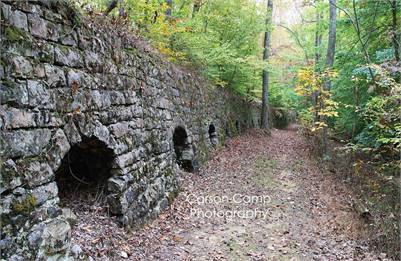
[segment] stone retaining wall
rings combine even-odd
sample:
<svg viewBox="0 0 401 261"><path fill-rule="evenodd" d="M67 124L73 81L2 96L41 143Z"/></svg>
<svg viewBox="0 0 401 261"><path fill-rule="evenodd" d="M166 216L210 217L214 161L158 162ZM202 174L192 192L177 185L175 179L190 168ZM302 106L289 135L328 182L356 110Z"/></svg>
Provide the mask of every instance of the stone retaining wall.
<svg viewBox="0 0 401 261"><path fill-rule="evenodd" d="M206 159L211 150L223 143L227 136L234 135L249 126L256 126L259 113L257 107L224 89L209 86L200 78L167 62L159 55L151 50L141 41L127 34L123 35L106 27L98 26L93 19L80 18L71 7L61 1L42 0L38 1L1 1L0 117L2 165L1 172L1 236L0 245L1 257L10 260L22 260L43 259L48 256L65 255L69 247L71 226L60 206L59 191L56 175L73 147L91 150L93 142L111 153L109 176L106 184L107 202L110 210L123 225L130 226L139 225L156 216L166 208L179 190L179 166L194 172ZM175 130L181 131L182 135L174 134Z"/></svg>

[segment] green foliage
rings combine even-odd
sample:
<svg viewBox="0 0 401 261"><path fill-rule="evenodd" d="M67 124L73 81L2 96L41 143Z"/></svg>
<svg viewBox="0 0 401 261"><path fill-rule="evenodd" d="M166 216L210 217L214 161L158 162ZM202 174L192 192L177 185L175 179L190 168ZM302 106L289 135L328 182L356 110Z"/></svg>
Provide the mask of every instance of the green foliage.
<svg viewBox="0 0 401 261"><path fill-rule="evenodd" d="M397 73L384 69L387 63L387 68L397 71L396 65L392 65L395 57L392 35L396 34L399 42L401 31L393 31L391 7L391 0L380 4L376 1L369 1L365 0L355 1L355 11L353 7L353 1L340 0L336 2L340 8L337 23L337 40L334 70L339 73L332 82L331 91L331 99L340 105L337 110L339 116L330 120L330 126L334 132L342 136L341 138L349 141L361 147L376 149L380 148L391 154L387 149L392 150L398 147L399 125L399 98L397 91ZM317 50L314 46L314 40L317 32L323 33L323 40L327 38L327 23L328 5L318 0L318 6L312 5L303 9L303 18L310 21L315 19L315 22L294 26L293 30L300 36L300 40L306 54L311 58ZM313 117L306 112L311 105L311 92L302 94L308 99L302 101L298 106L305 123L313 121ZM314 71L320 74L325 57L322 55L319 64L313 64ZM303 78L299 74L297 79L305 82L309 78L317 78L312 74ZM320 24L316 23L316 12L322 13L323 18ZM363 43L363 47L359 39L355 25L357 20L359 24L360 36ZM322 54L328 44L324 41L318 51ZM397 2L397 9L401 8L401 3ZM400 21L398 19L396 28L399 28Z"/></svg>
<svg viewBox="0 0 401 261"><path fill-rule="evenodd" d="M4 29L4 33L5 39L6 39L11 42L15 42L24 40L27 37L25 33L20 29L16 27L13 26L9 26Z"/></svg>
<svg viewBox="0 0 401 261"><path fill-rule="evenodd" d="M355 175L368 175L364 178L369 193L381 190L379 198L395 196L399 187L394 190L388 191L383 190L400 172L401 130L401 91L400 76L401 66L395 59L395 51L393 37L394 33L401 43L400 18L398 14L397 31L393 31L391 7L391 1L382 2L363 0L355 1L355 13L352 5L353 1L338 0L337 5L342 9L338 12L337 29L337 40L334 69L338 74L332 81L330 92L328 98L338 105L335 111L338 115L326 121L329 133L339 139L347 142L346 150L350 150L352 155L363 155L364 164L371 166L370 171L361 172L357 171L357 167L362 164L362 160L354 162ZM307 64L311 65L306 72L298 62L289 69L298 71L297 79L298 85L297 92L301 95L297 107L300 121L303 125L319 130L319 118L316 114L317 110L322 109L318 100L317 109L312 100L313 94L321 94L322 88L322 74L324 74L324 51L327 47L327 16L320 26L315 23L309 23L298 26L292 28L299 37L301 54L310 58ZM316 9L312 7L303 11L304 19L310 21L315 20ZM314 42L317 30L323 33L323 41L320 48L314 48ZM322 56L318 63L310 61L317 50ZM354 24L358 17L360 34L362 45ZM328 6L321 5L322 14L328 14ZM390 202L386 202L389 209L398 207ZM401 2L397 1L399 11L401 7ZM385 243L390 248L392 243ZM294 36L293 41L299 45ZM374 181L381 180L373 185Z"/></svg>
<svg viewBox="0 0 401 261"><path fill-rule="evenodd" d="M401 124L400 120L401 110L401 84L396 83L386 72L379 67L376 67L376 84L369 89L371 96L366 103L361 109L361 118L363 122L363 128L356 138L357 144L364 148L368 148L380 154L384 158L398 158L401 147Z"/></svg>
<svg viewBox="0 0 401 261"><path fill-rule="evenodd" d="M250 96L255 95L253 91L261 86L261 70L267 66L261 60L262 50L259 43L259 37L265 29L265 13L259 11L264 9L254 0L227 0L199 1L179 0L173 1L172 16L168 18L165 14L168 7L165 0L125 0L123 7L128 14L133 28L152 42L155 47L172 61L197 68L208 78L217 85L226 86L241 94ZM104 0L97 0L93 5L99 9L105 9L108 1ZM118 16L118 7L111 13ZM198 9L193 8L195 3L200 4Z"/></svg>
<svg viewBox="0 0 401 261"><path fill-rule="evenodd" d="M261 71L266 65L261 62L260 55L262 51L257 40L264 29L264 14L260 14L257 10L257 6L255 2L248 0L236 0L232 1L222 0L208 1L197 12L192 14L192 18L182 23L186 30L182 30L174 36L174 51L183 52L188 60L202 68L206 76L213 80L216 84L220 85L227 86L243 94L250 94L250 91L260 86L261 80Z"/></svg>
<svg viewBox="0 0 401 261"><path fill-rule="evenodd" d="M311 124L307 125L312 132L319 130L325 127L328 127L327 122L323 119L328 119L338 117L338 102L333 101L331 98L331 92L325 88L325 82L329 79L334 77L336 73L329 70L325 70L324 72L317 72L312 69L314 68L307 67L299 70L298 77L298 83L295 90L298 95L310 100L313 95L317 96L316 97L316 101L308 109L310 116L307 116L307 119L313 118L313 115L315 115L315 121ZM311 123L309 120L304 122Z"/></svg>

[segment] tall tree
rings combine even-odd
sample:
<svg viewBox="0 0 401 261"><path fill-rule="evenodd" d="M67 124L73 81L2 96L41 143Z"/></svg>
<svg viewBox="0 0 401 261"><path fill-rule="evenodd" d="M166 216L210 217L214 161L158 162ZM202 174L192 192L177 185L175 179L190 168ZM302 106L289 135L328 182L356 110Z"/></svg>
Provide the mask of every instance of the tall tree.
<svg viewBox="0 0 401 261"><path fill-rule="evenodd" d="M398 33L398 21L397 14L399 10L398 11L397 4L397 0L392 0L391 4L392 14L392 37L394 52L394 56L396 61L399 62L400 60L400 42L401 40ZM397 74L398 76L398 80L396 76L396 81L399 83L401 83L401 74L399 71Z"/></svg>
<svg viewBox="0 0 401 261"><path fill-rule="evenodd" d="M322 43L322 39L321 24L322 16L319 9L317 7L316 10L316 19L315 44L315 69L318 70L319 70L319 64L321 55L320 48Z"/></svg>
<svg viewBox="0 0 401 261"><path fill-rule="evenodd" d="M326 70L329 70L333 68L335 54L336 38L336 33L337 13L336 0L329 0L330 7L329 8L329 29L328 42L326 58ZM327 148L328 130L325 126L322 133L322 150L325 155ZM329 92L331 88L331 81L329 77L327 77L324 83L324 87L325 91ZM322 120L327 123L326 117L322 117ZM321 106L325 106L322 103ZM325 101L320 101L323 102Z"/></svg>
<svg viewBox="0 0 401 261"><path fill-rule="evenodd" d="M166 0L167 8L165 12L166 17L169 18L171 17L172 13L172 7L173 1L171 0Z"/></svg>
<svg viewBox="0 0 401 261"><path fill-rule="evenodd" d="M321 50L320 50L322 42L322 31L321 29L322 15L318 5L320 1L315 1L316 7L315 5L316 14L316 18L315 39L314 45L315 49L315 71L319 73L321 68L320 67ZM314 106L317 106L318 102L318 98L319 94L316 90L312 95L312 102ZM314 116L314 121L318 121L319 115L318 117L317 109Z"/></svg>
<svg viewBox="0 0 401 261"><path fill-rule="evenodd" d="M202 4L202 1L200 0L195 0L193 4L192 12L192 16L193 16L199 11Z"/></svg>
<svg viewBox="0 0 401 261"><path fill-rule="evenodd" d="M261 123L261 128L265 129L269 129L269 73L268 68L264 68L263 72L262 93L262 100ZM273 4L273 0L268 0L267 4L266 27L264 39L264 44L263 59L265 62L269 62L270 52L270 46L271 30L272 22Z"/></svg>
<svg viewBox="0 0 401 261"><path fill-rule="evenodd" d="M394 49L395 58L397 62L400 61L400 46L399 39L397 36L398 27L397 18L397 12L398 14L397 5L397 0L392 0L391 4L392 14L392 37Z"/></svg>
<svg viewBox="0 0 401 261"><path fill-rule="evenodd" d="M335 52L336 40L336 29L337 15L336 0L329 0L330 5L329 12L329 31L328 42L326 58L326 69L331 69L333 68ZM326 90L328 90L329 91L331 87L331 83L330 79L327 79L325 84Z"/></svg>
<svg viewBox="0 0 401 261"><path fill-rule="evenodd" d="M122 16L126 16L126 14L124 8L124 0L110 0L107 5L107 9L106 10L104 13L106 16L110 14L110 12L114 10L117 6L119 4L120 6L119 11L119 15Z"/></svg>

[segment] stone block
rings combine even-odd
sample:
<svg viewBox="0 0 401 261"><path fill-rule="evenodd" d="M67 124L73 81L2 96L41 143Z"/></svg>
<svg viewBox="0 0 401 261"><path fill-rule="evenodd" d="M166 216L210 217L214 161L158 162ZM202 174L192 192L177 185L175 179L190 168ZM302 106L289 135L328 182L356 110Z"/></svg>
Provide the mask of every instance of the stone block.
<svg viewBox="0 0 401 261"><path fill-rule="evenodd" d="M127 104L126 101L124 94L118 91L109 91L111 105L120 105Z"/></svg>
<svg viewBox="0 0 401 261"><path fill-rule="evenodd" d="M1 4L1 10L0 8L1 13L1 17L6 21L8 21L10 18L11 13L12 15L12 11L11 6L4 3Z"/></svg>
<svg viewBox="0 0 401 261"><path fill-rule="evenodd" d="M78 68L83 66L83 61L82 56L79 50L70 47L60 46L62 45L58 45L56 46L55 47L55 64L57 65L68 66Z"/></svg>
<svg viewBox="0 0 401 261"><path fill-rule="evenodd" d="M140 188L138 184L133 184L129 186L127 190L123 193L123 197L124 197L126 202L130 205L136 201L140 192Z"/></svg>
<svg viewBox="0 0 401 261"><path fill-rule="evenodd" d="M66 26L62 27L59 39L59 42L64 45L71 46L76 46L77 44L77 36L75 30L71 27L64 27Z"/></svg>
<svg viewBox="0 0 401 261"><path fill-rule="evenodd" d="M72 88L82 88L81 86L81 82L83 77L81 72L76 70L70 69L67 72L67 83L68 87ZM79 89L75 90L77 91ZM74 90L73 91L74 93Z"/></svg>
<svg viewBox="0 0 401 261"><path fill-rule="evenodd" d="M4 193L3 192L8 190L12 190L17 187L22 185L22 177L21 179L20 174L18 171L16 163L13 160L9 159L3 163L1 176L2 178L0 181L0 193Z"/></svg>
<svg viewBox="0 0 401 261"><path fill-rule="evenodd" d="M44 65L42 64L38 64L34 66L34 77L39 78L37 79L41 79L45 78L46 74L45 76L45 72Z"/></svg>
<svg viewBox="0 0 401 261"><path fill-rule="evenodd" d="M90 104L93 109L98 110L105 110L111 106L110 94L106 91L92 90L89 95Z"/></svg>
<svg viewBox="0 0 401 261"><path fill-rule="evenodd" d="M130 126L129 122L117 122L119 123L112 124L109 126L108 127L111 133L117 138L130 134L132 132L132 128L131 130Z"/></svg>
<svg viewBox="0 0 401 261"><path fill-rule="evenodd" d="M58 219L54 219L45 225L43 232L43 248L47 250L47 254L54 254L67 249L68 246L71 239L71 228L69 224L66 220Z"/></svg>
<svg viewBox="0 0 401 261"><path fill-rule="evenodd" d="M28 93L26 83L26 81L20 81L16 82L12 81L7 81L5 82L0 82L0 103L3 104L9 104L19 106L29 105Z"/></svg>
<svg viewBox="0 0 401 261"><path fill-rule="evenodd" d="M47 27L48 21L38 16L33 14L29 14L28 16L30 27L30 31L33 36L46 39L48 36L48 32Z"/></svg>
<svg viewBox="0 0 401 261"><path fill-rule="evenodd" d="M54 102L54 98L51 92L48 91L45 87L42 82L38 81L30 80L27 81L27 86L29 101L29 105L41 109L54 109L55 107Z"/></svg>
<svg viewBox="0 0 401 261"><path fill-rule="evenodd" d="M54 45L52 44L47 43L43 43L41 46L37 47L37 56L36 58L40 60L38 61L49 63L53 63L54 61Z"/></svg>
<svg viewBox="0 0 401 261"><path fill-rule="evenodd" d="M16 10L12 12L10 16L10 23L14 26L25 31L28 31L28 21L27 17L25 13L18 10Z"/></svg>
<svg viewBox="0 0 401 261"><path fill-rule="evenodd" d="M51 131L47 129L37 129L33 130L19 130L8 132L3 132L1 135L5 142L5 156L12 157L32 156L36 156L40 154L43 150L49 143L51 135Z"/></svg>
<svg viewBox="0 0 401 261"><path fill-rule="evenodd" d="M107 185L108 191L109 191L116 194L121 193L127 188L128 182L127 178L124 176L115 176L117 177L113 177L108 180Z"/></svg>
<svg viewBox="0 0 401 261"><path fill-rule="evenodd" d="M84 54L85 60L85 66L93 72L103 73L104 65L102 60L99 54L95 52L89 50L85 50Z"/></svg>
<svg viewBox="0 0 401 261"><path fill-rule="evenodd" d="M60 127L63 123L62 119L57 117L52 113L48 111L40 111L40 112L27 109L19 109L10 107L0 113L0 117L3 117L4 121L4 125L7 129L28 128L38 127L42 128L47 127Z"/></svg>
<svg viewBox="0 0 401 261"><path fill-rule="evenodd" d="M44 162L40 162L37 160L34 161L21 159L17 161L19 172L24 174L23 175L24 183L26 184L28 188L33 188L48 182L53 178L54 174L53 170L51 168L48 163Z"/></svg>
<svg viewBox="0 0 401 261"><path fill-rule="evenodd" d="M80 142L81 142L82 139L80 134L72 119L70 119L63 129L66 136L69 141L70 144L76 144Z"/></svg>
<svg viewBox="0 0 401 261"><path fill-rule="evenodd" d="M125 213L128 209L129 206L128 203L125 198L120 196L116 194L109 194L107 197L107 202L110 208L111 213L118 215Z"/></svg>
<svg viewBox="0 0 401 261"><path fill-rule="evenodd" d="M30 195L34 197L36 200L36 205L40 206L41 205L45 203L46 201L56 197L58 193L58 188L56 182L51 182L49 183L35 188L30 191Z"/></svg>
<svg viewBox="0 0 401 261"><path fill-rule="evenodd" d="M42 236L45 225L42 223L37 225L36 225L32 228L27 237L28 245L28 247L32 250L38 250L43 240Z"/></svg>
<svg viewBox="0 0 401 261"><path fill-rule="evenodd" d="M52 22L47 22L47 38L52 41L57 42L59 39L59 35L61 32L61 26L60 24L56 24Z"/></svg>
<svg viewBox="0 0 401 261"><path fill-rule="evenodd" d="M70 225L73 226L77 223L78 219L76 215L75 215L71 209L67 208L63 208L62 210L62 214L61 214L64 219L67 220Z"/></svg>
<svg viewBox="0 0 401 261"><path fill-rule="evenodd" d="M32 77L33 73L33 67L30 61L24 57L22 56L12 56L7 60L9 60L11 68L12 74L13 75L19 78L27 78Z"/></svg>
<svg viewBox="0 0 401 261"><path fill-rule="evenodd" d="M135 151L131 151L125 154L120 155L115 158L116 166L123 168L129 165L131 165L140 160L140 150L133 150Z"/></svg>
<svg viewBox="0 0 401 261"><path fill-rule="evenodd" d="M23 109L11 108L7 108L6 110L2 111L0 111L0 116L4 117L5 121L4 126L8 129L18 128L22 128L35 127L36 125L36 119L37 115L36 114Z"/></svg>
<svg viewBox="0 0 401 261"><path fill-rule="evenodd" d="M57 171L58 168L61 164L61 162L64 157L71 147L67 138L63 131L59 128L54 134L52 138L51 139L51 143L52 145L50 149L47 153L47 157L49 164L53 170L53 171Z"/></svg>
<svg viewBox="0 0 401 261"><path fill-rule="evenodd" d="M64 72L61 68L53 65L47 64L45 64L44 67L45 69L46 81L49 87L53 88L54 87L61 87L66 86L66 80Z"/></svg>

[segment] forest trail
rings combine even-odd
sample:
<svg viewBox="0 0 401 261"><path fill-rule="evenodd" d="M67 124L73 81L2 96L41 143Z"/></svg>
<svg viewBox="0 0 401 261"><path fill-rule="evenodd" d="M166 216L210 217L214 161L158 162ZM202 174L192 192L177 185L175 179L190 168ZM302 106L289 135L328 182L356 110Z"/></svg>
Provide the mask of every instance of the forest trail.
<svg viewBox="0 0 401 261"><path fill-rule="evenodd" d="M183 173L182 190L170 208L157 219L144 227L128 234L111 223L91 228L92 236L80 234L76 229L74 240L81 243L85 242L84 251L90 254L98 253L97 259L121 260L125 258L129 260L386 260L371 253L366 245L358 239L362 236L361 222L353 212L346 189L341 183L319 169L317 163L309 153L308 144L294 127L287 130L273 130L270 137L259 131L253 130L228 142L225 147L216 151L213 157L199 174ZM98 240L94 246L91 242L98 237L102 237L103 250L99 248Z"/></svg>

